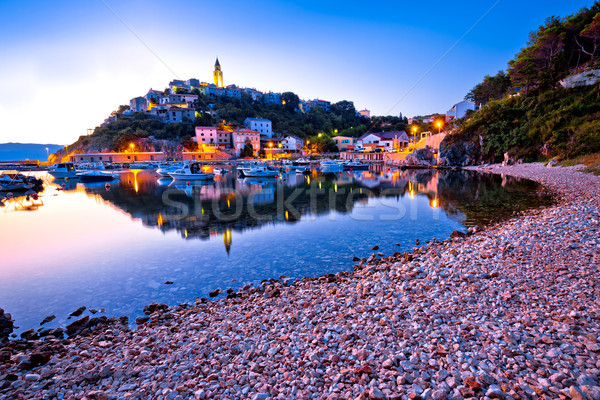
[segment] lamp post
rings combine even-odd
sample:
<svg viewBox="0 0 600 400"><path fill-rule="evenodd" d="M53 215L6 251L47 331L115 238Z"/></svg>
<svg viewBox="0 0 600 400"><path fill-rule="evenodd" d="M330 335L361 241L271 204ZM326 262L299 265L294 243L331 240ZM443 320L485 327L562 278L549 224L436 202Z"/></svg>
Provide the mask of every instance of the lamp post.
<svg viewBox="0 0 600 400"><path fill-rule="evenodd" d="M417 126L413 126L412 128L413 134L413 144L417 143L416 142L416 133L418 129Z"/></svg>
<svg viewBox="0 0 600 400"><path fill-rule="evenodd" d="M438 128L438 134L442 133L441 132L441 128L442 124L441 121L437 121L436 124Z"/></svg>

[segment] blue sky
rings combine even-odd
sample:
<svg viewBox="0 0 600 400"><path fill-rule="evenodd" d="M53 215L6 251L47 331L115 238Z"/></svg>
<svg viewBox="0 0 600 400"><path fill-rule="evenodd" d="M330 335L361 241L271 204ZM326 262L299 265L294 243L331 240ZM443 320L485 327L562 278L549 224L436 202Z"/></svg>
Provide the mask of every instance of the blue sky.
<svg viewBox="0 0 600 400"><path fill-rule="evenodd" d="M104 0L47 2L41 1L16 2L0 0L0 142L12 141L67 144L97 125L120 104L128 104L129 99L146 93L149 88L164 89L172 78L211 80L215 56L219 57L224 73L224 83L257 88L263 91L293 91L303 99L352 100L358 109L369 108L375 116L402 113L406 116L445 112L487 74L496 74L525 44L530 33L552 15L567 16L593 1L541 1L487 0L455 2L355 1L321 1L285 2L261 0L249 1L126 1ZM440 58L471 28L470 32L439 62ZM485 19L473 26L488 10Z"/></svg>

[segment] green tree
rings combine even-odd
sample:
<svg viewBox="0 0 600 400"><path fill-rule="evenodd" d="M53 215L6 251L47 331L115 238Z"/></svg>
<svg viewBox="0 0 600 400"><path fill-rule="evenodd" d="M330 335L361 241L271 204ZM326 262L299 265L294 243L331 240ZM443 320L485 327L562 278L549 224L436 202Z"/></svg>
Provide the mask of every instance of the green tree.
<svg viewBox="0 0 600 400"><path fill-rule="evenodd" d="M121 105L118 107L117 114L123 114L125 111L130 110L130 106L128 105Z"/></svg>
<svg viewBox="0 0 600 400"><path fill-rule="evenodd" d="M210 114L206 112L202 112L199 116L195 118L194 123L195 126L214 126L216 123L215 118Z"/></svg>
<svg viewBox="0 0 600 400"><path fill-rule="evenodd" d="M290 112L294 112L299 108L299 104L300 100L298 96L292 92L284 92L281 96L282 100L284 103L284 108L288 111Z"/></svg>
<svg viewBox="0 0 600 400"><path fill-rule="evenodd" d="M465 100L469 100L474 102L477 104L486 104L492 100L497 100L502 98L508 93L511 86L511 79L504 71L500 71L494 76L486 75L483 81L475 86L465 97Z"/></svg>
<svg viewBox="0 0 600 400"><path fill-rule="evenodd" d="M254 157L254 149L252 144L250 143L246 143L246 144L242 150L241 149L240 156L241 158L250 157Z"/></svg>
<svg viewBox="0 0 600 400"><path fill-rule="evenodd" d="M600 12L594 16L592 21L586 28L581 31L580 36L590 42L589 50L586 50L586 46L577 41L577 43L580 47L582 52L590 56L592 60L595 60L596 54L598 49L600 45Z"/></svg>

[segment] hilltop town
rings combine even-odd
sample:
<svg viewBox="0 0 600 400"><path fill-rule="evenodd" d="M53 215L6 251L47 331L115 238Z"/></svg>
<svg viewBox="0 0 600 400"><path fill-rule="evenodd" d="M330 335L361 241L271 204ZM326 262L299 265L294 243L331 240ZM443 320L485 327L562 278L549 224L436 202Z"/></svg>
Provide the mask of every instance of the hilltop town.
<svg viewBox="0 0 600 400"><path fill-rule="evenodd" d="M79 156L72 161L87 162L105 160L96 153L145 153L162 152L169 158L208 160L221 160L238 157L276 158L332 152L358 152L357 158L372 160L383 159L382 153L398 153L426 138L447 129L455 119L464 117L469 110L474 111L477 107L473 101L463 101L455 105L446 113L408 119L402 116L373 117L368 109L356 110L353 102L346 100L333 103L322 99L303 100L293 93L262 92L254 88L239 87L233 84L224 86L223 68L217 58L212 74L214 83L202 82L198 79L172 80L164 90L149 89L145 95L132 98L127 105L120 106L90 136L83 136L74 144L68 147L68 154ZM138 161L154 158L152 154L139 154Z"/></svg>

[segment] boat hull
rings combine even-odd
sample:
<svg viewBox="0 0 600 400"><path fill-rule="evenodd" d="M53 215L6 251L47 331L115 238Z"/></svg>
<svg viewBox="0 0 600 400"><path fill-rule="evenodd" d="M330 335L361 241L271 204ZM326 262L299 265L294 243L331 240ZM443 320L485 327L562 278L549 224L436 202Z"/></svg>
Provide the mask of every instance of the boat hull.
<svg viewBox="0 0 600 400"><path fill-rule="evenodd" d="M246 176L244 177L253 178L276 178L278 177L278 173L274 172L275 173L264 173L266 174L258 173L247 172L243 174Z"/></svg>
<svg viewBox="0 0 600 400"><path fill-rule="evenodd" d="M169 176L175 180L196 181L205 180L209 180L214 179L214 174L209 174L205 173L199 174L187 174L169 173Z"/></svg>
<svg viewBox="0 0 600 400"><path fill-rule="evenodd" d="M111 175L105 174L107 175L87 175L83 174L85 175L78 175L80 182L85 183L107 182L111 182L111 181L115 180L115 177Z"/></svg>

